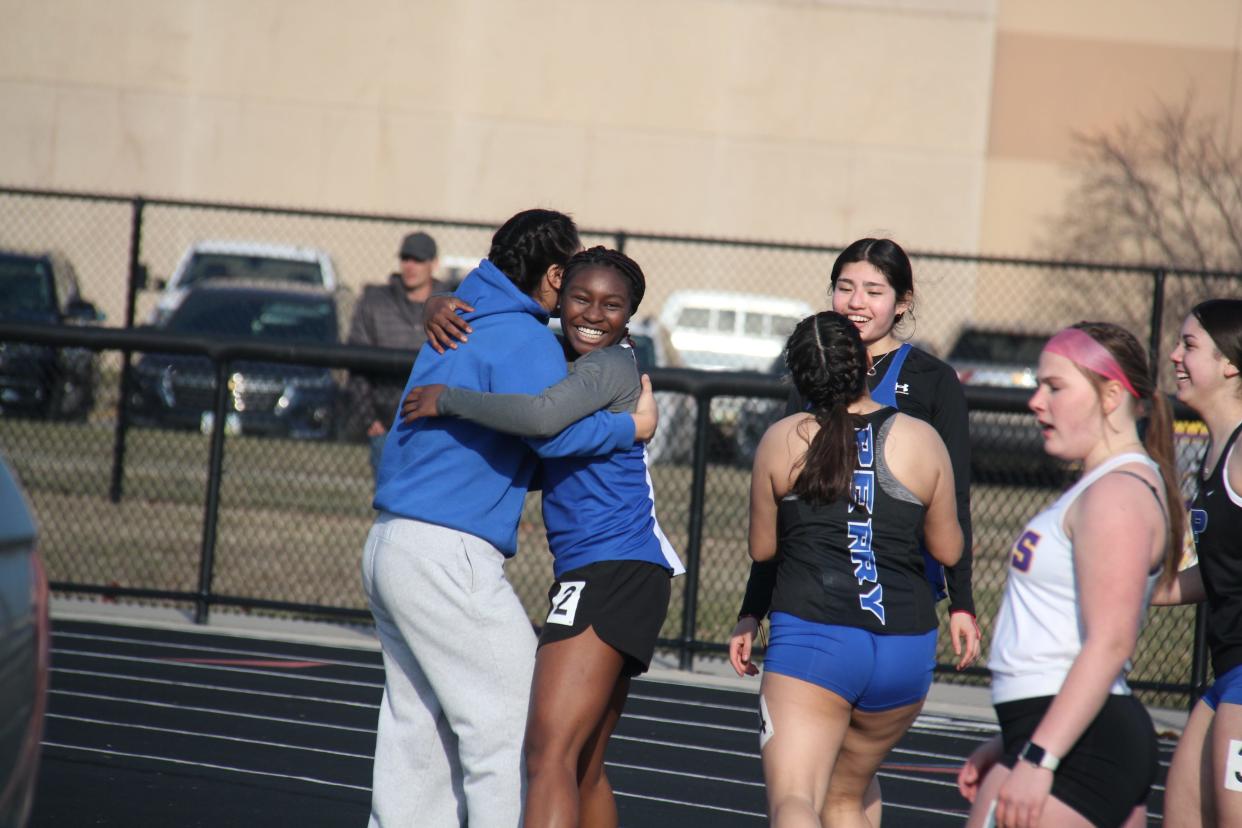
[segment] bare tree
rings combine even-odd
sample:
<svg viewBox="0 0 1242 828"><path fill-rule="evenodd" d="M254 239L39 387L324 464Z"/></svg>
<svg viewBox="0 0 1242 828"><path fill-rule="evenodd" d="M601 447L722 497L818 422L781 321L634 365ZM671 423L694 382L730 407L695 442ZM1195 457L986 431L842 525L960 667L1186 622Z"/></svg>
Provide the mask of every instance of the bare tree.
<svg viewBox="0 0 1242 828"><path fill-rule="evenodd" d="M1207 270L1242 270L1242 150L1229 148L1222 123L1216 118L1195 115L1192 94L1180 106L1160 105L1157 110L1111 132L1076 136L1082 170L1080 180L1069 195L1063 213L1054 223L1054 249L1070 258L1128 262Z"/></svg>

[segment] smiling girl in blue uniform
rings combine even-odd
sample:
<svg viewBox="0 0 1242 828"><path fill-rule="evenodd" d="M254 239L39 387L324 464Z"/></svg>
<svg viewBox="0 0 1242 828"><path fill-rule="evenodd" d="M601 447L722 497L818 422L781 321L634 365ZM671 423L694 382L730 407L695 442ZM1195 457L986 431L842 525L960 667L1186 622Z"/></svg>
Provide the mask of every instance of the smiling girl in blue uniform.
<svg viewBox="0 0 1242 828"><path fill-rule="evenodd" d="M671 576L685 571L655 519L653 492L643 446L638 445L593 458L565 458L543 464L543 512L556 580L549 592L549 610L539 641L526 738L528 786L524 825L616 826L616 806L603 768L604 749L624 707L631 677L647 670L668 608ZM632 259L616 251L595 247L575 255L566 266L559 305L570 376L538 396L481 393L439 385L412 389L402 409L407 421L433 415L462 417L496 430L531 437L558 433L564 426L599 410L630 412L643 390L632 349L624 341L627 324L646 290L642 271Z"/></svg>

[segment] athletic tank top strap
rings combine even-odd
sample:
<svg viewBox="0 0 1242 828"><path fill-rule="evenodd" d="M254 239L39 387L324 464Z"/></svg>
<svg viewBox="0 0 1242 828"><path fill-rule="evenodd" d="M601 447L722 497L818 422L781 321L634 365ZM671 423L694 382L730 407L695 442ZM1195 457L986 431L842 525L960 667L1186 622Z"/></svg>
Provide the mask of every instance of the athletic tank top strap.
<svg viewBox="0 0 1242 828"><path fill-rule="evenodd" d="M1110 458L1085 475L1069 490L1063 496L1063 505L1067 507L1090 486L1104 476L1127 464L1134 463L1145 465L1154 470L1159 471L1158 465L1147 455L1137 452L1127 452Z"/></svg>
<svg viewBox="0 0 1242 828"><path fill-rule="evenodd" d="M872 400L882 405L897 408L896 395L896 387L903 364L911 349L910 343L903 343L894 353L887 370L871 393Z"/></svg>
<svg viewBox="0 0 1242 828"><path fill-rule="evenodd" d="M1169 517L1166 505L1161 498L1156 488L1145 478L1135 472L1125 469L1117 469L1114 473L1128 475L1142 482L1152 494L1160 508L1167 527L1169 521ZM1155 574L1161 571L1163 567L1162 560L1149 570L1149 575Z"/></svg>
<svg viewBox="0 0 1242 828"><path fill-rule="evenodd" d="M1205 464L1207 459L1207 453L1201 458L1199 472L1199 480L1201 484L1216 476L1217 472L1223 474L1223 466L1227 461L1242 432L1242 421L1240 421L1227 440L1219 458L1210 475L1206 474Z"/></svg>

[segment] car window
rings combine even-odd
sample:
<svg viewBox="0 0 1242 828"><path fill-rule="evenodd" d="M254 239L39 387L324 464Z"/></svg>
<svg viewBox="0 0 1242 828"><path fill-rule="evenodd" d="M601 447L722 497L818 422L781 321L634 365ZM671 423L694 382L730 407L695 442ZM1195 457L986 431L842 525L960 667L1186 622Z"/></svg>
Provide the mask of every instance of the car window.
<svg viewBox="0 0 1242 828"><path fill-rule="evenodd" d="M209 294L195 292L190 295L169 320L167 329L184 334L240 337L255 336L266 339L328 343L336 341L336 322L334 310L330 302L313 298L299 299L281 297L241 296L234 294Z"/></svg>
<svg viewBox="0 0 1242 828"><path fill-rule="evenodd" d="M949 357L950 361L956 360L1031 365L1038 363L1040 353L1046 341L1044 336L998 332L968 331L963 333L955 345Z"/></svg>
<svg viewBox="0 0 1242 828"><path fill-rule="evenodd" d="M746 335L757 336L762 336L764 333L764 315L753 313L746 313L743 322L743 330Z"/></svg>
<svg viewBox="0 0 1242 828"><path fill-rule="evenodd" d="M779 338L783 340L787 339L794 331L801 319L793 316L779 315L772 315L770 318L770 326L771 335Z"/></svg>
<svg viewBox="0 0 1242 828"><path fill-rule="evenodd" d="M39 259L12 257L0 257L0 309L8 311L45 313L56 309L49 270L45 262Z"/></svg>
<svg viewBox="0 0 1242 828"><path fill-rule="evenodd" d="M714 327L714 330L724 333L733 333L736 325L736 312L731 310L719 310L717 314Z"/></svg>
<svg viewBox="0 0 1242 828"><path fill-rule="evenodd" d="M195 253L180 287L188 287L199 282L224 279L236 279L259 280L317 285L324 285L322 270L317 262L223 253Z"/></svg>
<svg viewBox="0 0 1242 828"><path fill-rule="evenodd" d="M710 311L705 308L699 308L689 307L683 309L678 317L677 326L682 328L706 330L710 329Z"/></svg>

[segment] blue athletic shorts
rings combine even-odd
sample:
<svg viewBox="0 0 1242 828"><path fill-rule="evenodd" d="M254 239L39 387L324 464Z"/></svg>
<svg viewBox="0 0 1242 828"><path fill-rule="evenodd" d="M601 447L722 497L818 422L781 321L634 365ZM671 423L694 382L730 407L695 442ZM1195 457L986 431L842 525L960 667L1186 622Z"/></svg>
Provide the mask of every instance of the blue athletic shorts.
<svg viewBox="0 0 1242 828"><path fill-rule="evenodd" d="M771 615L770 641L764 660L765 671L797 678L820 686L838 695L860 710L874 712L889 710L915 703L924 698L930 688L935 660L937 633L935 629L921 635L880 635L856 628L810 622L786 613L776 612Z"/></svg>
<svg viewBox="0 0 1242 828"><path fill-rule="evenodd" d="M1218 678L1202 697L1202 698L1214 712L1220 703L1242 705L1242 666L1237 666L1230 670L1223 676Z"/></svg>

